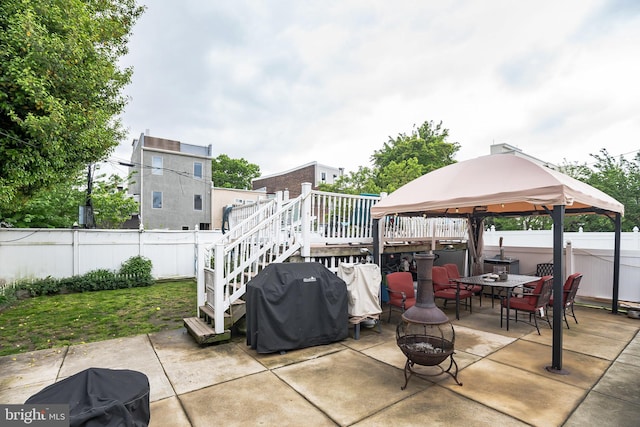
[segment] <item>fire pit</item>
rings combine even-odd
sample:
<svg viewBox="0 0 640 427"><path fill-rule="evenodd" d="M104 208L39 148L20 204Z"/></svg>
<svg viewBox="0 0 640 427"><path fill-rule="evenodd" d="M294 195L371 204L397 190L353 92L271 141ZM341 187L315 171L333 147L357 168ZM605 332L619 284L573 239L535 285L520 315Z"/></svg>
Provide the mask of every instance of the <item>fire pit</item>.
<svg viewBox="0 0 640 427"><path fill-rule="evenodd" d="M457 379L458 367L453 357L454 353L455 332L451 323L446 315L434 303L431 269L435 257L431 255L416 255L418 279L418 286L416 304L403 313L401 323L397 326L396 333L397 344L407 358L404 370L405 382L401 389L405 389L411 376L436 376L445 373L450 374L459 386L463 384ZM440 371L433 373L419 372L415 370L415 365L438 367ZM449 363L446 369L439 365L449 359Z"/></svg>

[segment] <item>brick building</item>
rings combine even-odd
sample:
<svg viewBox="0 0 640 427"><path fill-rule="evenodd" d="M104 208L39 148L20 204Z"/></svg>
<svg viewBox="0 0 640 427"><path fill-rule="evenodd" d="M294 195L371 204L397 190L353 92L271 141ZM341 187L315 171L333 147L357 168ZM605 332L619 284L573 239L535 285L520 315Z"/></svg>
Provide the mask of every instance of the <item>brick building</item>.
<svg viewBox="0 0 640 427"><path fill-rule="evenodd" d="M301 184L305 182L311 183L313 189L317 189L320 183L333 184L344 172L344 168L337 168L319 164L316 162L312 162L287 171L260 177L252 180L252 190L258 190L265 189L266 193L272 194L278 191L283 191L288 190L291 198L299 196L301 192Z"/></svg>

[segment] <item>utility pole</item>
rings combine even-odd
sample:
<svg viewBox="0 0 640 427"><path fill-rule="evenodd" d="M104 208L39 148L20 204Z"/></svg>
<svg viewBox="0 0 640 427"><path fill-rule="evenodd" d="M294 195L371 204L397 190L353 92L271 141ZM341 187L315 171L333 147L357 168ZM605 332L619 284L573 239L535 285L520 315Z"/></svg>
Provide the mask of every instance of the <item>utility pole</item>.
<svg viewBox="0 0 640 427"><path fill-rule="evenodd" d="M95 228L95 221L93 209L92 198L92 165L91 162L88 166L87 177L87 187L85 207L84 213L85 215L85 228Z"/></svg>

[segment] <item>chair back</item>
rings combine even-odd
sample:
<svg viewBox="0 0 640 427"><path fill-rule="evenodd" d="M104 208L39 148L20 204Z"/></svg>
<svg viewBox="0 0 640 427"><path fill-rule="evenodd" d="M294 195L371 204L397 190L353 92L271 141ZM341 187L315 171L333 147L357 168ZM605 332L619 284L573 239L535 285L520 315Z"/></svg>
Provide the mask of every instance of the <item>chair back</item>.
<svg viewBox="0 0 640 427"><path fill-rule="evenodd" d="M446 268L442 266L432 266L432 276L433 288L435 292L440 291L438 290L446 289L450 287L449 275Z"/></svg>
<svg viewBox="0 0 640 427"><path fill-rule="evenodd" d="M541 277L549 275L553 275L553 263L541 263L536 265L536 276Z"/></svg>
<svg viewBox="0 0 640 427"><path fill-rule="evenodd" d="M564 297L563 304L566 306L572 305L575 299L578 289L580 283L583 276L581 273L574 273L568 277L565 283L564 287L564 291L563 293Z"/></svg>
<svg viewBox="0 0 640 427"><path fill-rule="evenodd" d="M546 276L542 277L534 293L538 295L536 296L537 300L534 304L536 308L545 307L548 305L552 294L553 286L553 276Z"/></svg>
<svg viewBox="0 0 640 427"><path fill-rule="evenodd" d="M547 275L542 277L537 281L533 290L530 294L524 294L524 298L528 299L527 303L532 306L536 307L540 307L543 305L539 302L546 300L546 304L548 303L552 293L553 287L553 276ZM546 283L549 285L545 288Z"/></svg>
<svg viewBox="0 0 640 427"><path fill-rule="evenodd" d="M415 294L412 274L409 272L394 272L386 275L387 285L389 289L396 292L389 292L389 303L393 305L400 306L402 303L402 296L398 292L404 292L407 299L415 299Z"/></svg>
<svg viewBox="0 0 640 427"><path fill-rule="evenodd" d="M442 266L447 270L447 271L449 279L457 279L461 277L457 265L453 263L447 263Z"/></svg>

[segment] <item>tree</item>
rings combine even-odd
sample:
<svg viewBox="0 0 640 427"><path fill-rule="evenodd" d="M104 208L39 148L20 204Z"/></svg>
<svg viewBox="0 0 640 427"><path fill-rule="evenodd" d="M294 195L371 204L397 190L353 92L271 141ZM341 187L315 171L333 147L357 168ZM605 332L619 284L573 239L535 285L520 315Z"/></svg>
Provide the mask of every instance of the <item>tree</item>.
<svg viewBox="0 0 640 427"><path fill-rule="evenodd" d="M372 168L361 166L357 172L338 178L337 182L331 185L325 184L320 185L321 190L353 194L369 193L374 194L382 192L390 193L405 184L427 173L455 162L453 158L461 146L457 143L450 143L446 141L448 134L448 129L444 129L441 122L435 126L432 122L424 122L421 126L413 130L410 135L400 134L395 138L390 137L381 150L376 150L371 157L373 164Z"/></svg>
<svg viewBox="0 0 640 427"><path fill-rule="evenodd" d="M375 181L375 174L372 168L360 166L357 171L340 176L333 184L320 183L318 187L321 191L349 194L378 194L382 191Z"/></svg>
<svg viewBox="0 0 640 427"><path fill-rule="evenodd" d="M426 166L419 163L417 157L411 157L411 158L397 162L393 160L378 172L378 181L383 191L387 193L391 193L405 184L423 175Z"/></svg>
<svg viewBox="0 0 640 427"><path fill-rule="evenodd" d="M400 133L395 139L390 137L381 150L376 150L372 156L372 160L377 170L382 171L393 162L399 164L412 158L417 159L417 164L421 166L420 176L455 162L454 157L461 146L456 142L452 143L446 142L448 135L448 129L442 128L442 121L436 125L432 122L424 122L421 126L413 130L410 135Z"/></svg>
<svg viewBox="0 0 640 427"><path fill-rule="evenodd" d="M29 197L50 186L68 181L89 164L106 157L124 136L118 116L123 110L126 100L121 91L130 80L132 72L131 68L119 69L118 61L127 51L127 43L132 27L144 10L132 0L3 0L0 4L0 189L0 210L26 201L18 199Z"/></svg>
<svg viewBox="0 0 640 427"><path fill-rule="evenodd" d="M214 186L223 188L244 189L251 189L251 180L260 176L260 166L250 163L243 158L237 159L233 159L223 153L212 160L212 178Z"/></svg>
<svg viewBox="0 0 640 427"><path fill-rule="evenodd" d="M73 181L62 183L40 191L20 205L15 205L10 211L4 210L2 221L11 226L22 228L68 228L79 221L79 206L85 206L86 190L87 183L85 173L79 173ZM100 175L93 181L92 199L97 228L119 228L137 210L137 204L128 194L124 187L125 181L117 175L110 176Z"/></svg>
<svg viewBox="0 0 640 427"><path fill-rule="evenodd" d="M617 160L603 148L599 154L590 154L596 161L589 173L585 173L586 177L585 182L614 198L625 206L625 213L622 219L622 231L632 231L634 226L640 226L640 153L636 153L635 157L629 161L621 155ZM575 231L581 226L584 231L614 231L613 221L600 215L581 215L568 223L569 231Z"/></svg>

